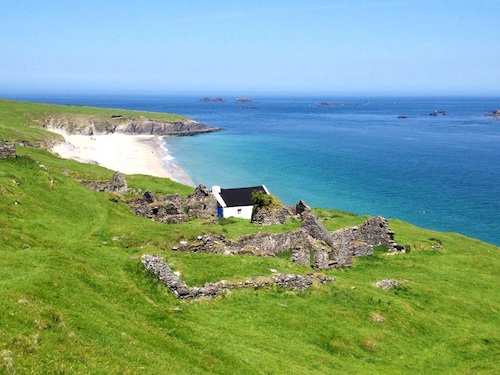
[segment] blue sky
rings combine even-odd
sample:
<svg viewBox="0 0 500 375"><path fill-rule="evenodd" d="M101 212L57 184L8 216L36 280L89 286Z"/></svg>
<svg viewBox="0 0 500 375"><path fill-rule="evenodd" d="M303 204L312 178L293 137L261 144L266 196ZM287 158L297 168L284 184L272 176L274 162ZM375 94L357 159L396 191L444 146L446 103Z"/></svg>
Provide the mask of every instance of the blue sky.
<svg viewBox="0 0 500 375"><path fill-rule="evenodd" d="M0 93L71 92L100 93L195 93L211 95L233 92L239 94L268 93L353 95L357 94L438 95L500 95L500 1L496 0L342 0L318 1L268 0L239 1L219 0L164 1L98 0L73 1L61 0L1 0L0 5Z"/></svg>

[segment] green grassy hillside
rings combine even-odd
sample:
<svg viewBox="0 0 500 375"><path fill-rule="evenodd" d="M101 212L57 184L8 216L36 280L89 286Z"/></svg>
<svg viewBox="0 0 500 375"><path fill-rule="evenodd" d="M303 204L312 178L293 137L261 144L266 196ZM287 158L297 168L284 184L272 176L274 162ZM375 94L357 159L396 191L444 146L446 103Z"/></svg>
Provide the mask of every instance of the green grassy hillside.
<svg viewBox="0 0 500 375"><path fill-rule="evenodd" d="M227 220L220 225L197 220L182 224L161 224L134 215L125 203L126 197L117 194L92 192L75 179L109 179L113 172L100 167L61 159L39 148L17 146L18 158L0 161L0 374L322 374L500 374L500 280L500 248L456 234L424 230L397 220L389 220L398 242L412 250L406 254L388 256L380 249L374 256L356 259L352 267L324 272L336 279L334 283L298 293L277 288L265 290L241 289L215 299L183 302L175 298L151 276L144 271L140 259L141 254L160 254L191 286L224 279L238 280L255 275L269 275L271 267L285 273L309 273L310 269L292 264L285 257L269 258L180 253L169 250L179 241L207 233L222 233L230 237L263 229L237 220ZM107 111L82 107L52 106L0 100L0 139L39 141L52 137L50 133L31 127L33 118L47 112ZM162 193L189 194L193 189L164 179L142 176L126 176L130 187ZM329 229L362 223L365 218L338 211L316 210ZM371 285L384 277L409 281L405 285L387 292ZM289 230L296 222L283 227L264 228L273 231Z"/></svg>

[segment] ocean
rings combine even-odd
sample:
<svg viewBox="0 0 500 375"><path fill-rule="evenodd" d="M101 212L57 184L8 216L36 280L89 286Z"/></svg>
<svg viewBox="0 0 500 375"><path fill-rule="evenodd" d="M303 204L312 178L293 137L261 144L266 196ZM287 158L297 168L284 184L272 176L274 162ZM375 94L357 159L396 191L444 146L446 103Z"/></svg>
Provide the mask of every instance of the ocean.
<svg viewBox="0 0 500 375"><path fill-rule="evenodd" d="M270 96L252 97L252 102L235 102L235 96L225 95L222 102L202 101L196 96L33 96L13 98L23 100L176 113L190 117L205 124L225 128L223 132L187 137L167 137L166 146L175 163L189 175L194 184L217 185L227 188L263 184L286 205L303 200L311 206L400 219L425 228L456 232L500 246L500 119L485 115L500 107L500 98L430 97L286 97Z"/></svg>

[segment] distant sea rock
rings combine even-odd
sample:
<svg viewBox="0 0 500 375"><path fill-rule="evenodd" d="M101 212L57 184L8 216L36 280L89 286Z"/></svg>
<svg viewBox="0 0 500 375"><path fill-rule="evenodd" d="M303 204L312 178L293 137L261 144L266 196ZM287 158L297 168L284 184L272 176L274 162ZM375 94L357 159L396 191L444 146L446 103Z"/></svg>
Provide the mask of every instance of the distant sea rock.
<svg viewBox="0 0 500 375"><path fill-rule="evenodd" d="M443 115L447 115L447 111L442 110L440 111L434 110L433 112L429 113L429 116L438 116L439 114Z"/></svg>
<svg viewBox="0 0 500 375"><path fill-rule="evenodd" d="M359 103L341 102L333 102L319 101L321 102L316 102L314 105L317 107L324 107L329 108L327 107L346 106L352 106L357 107L361 105ZM370 102L366 101L365 104L367 104Z"/></svg>
<svg viewBox="0 0 500 375"><path fill-rule="evenodd" d="M212 98L204 97L199 100L200 102L209 103L215 102L216 103L220 103L225 102L227 101L219 97Z"/></svg>
<svg viewBox="0 0 500 375"><path fill-rule="evenodd" d="M253 103L255 102L251 99L246 97L240 97L235 99L235 101L238 103Z"/></svg>
<svg viewBox="0 0 500 375"><path fill-rule="evenodd" d="M497 119L500 119L500 109L497 109L485 115L493 117Z"/></svg>
<svg viewBox="0 0 500 375"><path fill-rule="evenodd" d="M181 135L183 136L214 132L222 130L221 128L211 127L190 119L182 119L174 121L157 120L144 117L126 117L119 115L81 115L65 114L63 115L48 115L42 120L40 125L44 128L63 130L69 134L90 135L112 134L117 133L135 135Z"/></svg>

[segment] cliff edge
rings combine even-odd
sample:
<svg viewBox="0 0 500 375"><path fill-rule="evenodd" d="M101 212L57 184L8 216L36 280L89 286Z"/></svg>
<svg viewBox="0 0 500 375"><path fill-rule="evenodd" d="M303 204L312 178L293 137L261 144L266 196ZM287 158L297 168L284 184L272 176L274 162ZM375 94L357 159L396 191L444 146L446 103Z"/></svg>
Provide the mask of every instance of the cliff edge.
<svg viewBox="0 0 500 375"><path fill-rule="evenodd" d="M221 128L211 127L190 119L183 119L171 121L152 119L141 116L137 117L127 117L119 115L101 115L51 114L44 117L40 122L40 126L46 129L57 129L62 130L69 134L88 135L97 135L118 133L134 135L183 135L183 136L214 132L222 130Z"/></svg>

